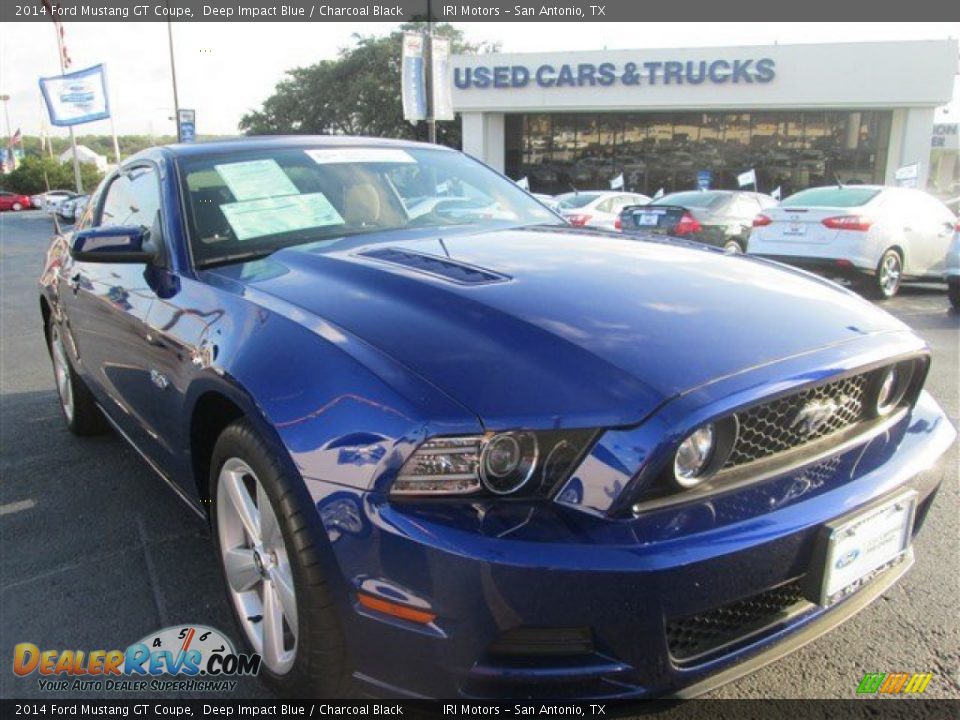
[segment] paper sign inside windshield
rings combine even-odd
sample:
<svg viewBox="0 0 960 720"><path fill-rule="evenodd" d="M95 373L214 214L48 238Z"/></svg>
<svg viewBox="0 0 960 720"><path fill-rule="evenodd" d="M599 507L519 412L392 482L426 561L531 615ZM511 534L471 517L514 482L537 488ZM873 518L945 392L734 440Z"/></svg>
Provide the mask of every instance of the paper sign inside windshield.
<svg viewBox="0 0 960 720"><path fill-rule="evenodd" d="M393 148L367 148L355 147L353 148L330 148L306 150L307 155L318 164L369 163L416 163L415 159L404 150Z"/></svg>
<svg viewBox="0 0 960 720"><path fill-rule="evenodd" d="M321 192L311 194L264 198L221 205L220 207L238 240L244 240L300 230L343 224L344 220Z"/></svg>
<svg viewBox="0 0 960 720"><path fill-rule="evenodd" d="M274 159L261 160L215 165L216 170L230 190L236 200L240 201L299 194L297 188Z"/></svg>

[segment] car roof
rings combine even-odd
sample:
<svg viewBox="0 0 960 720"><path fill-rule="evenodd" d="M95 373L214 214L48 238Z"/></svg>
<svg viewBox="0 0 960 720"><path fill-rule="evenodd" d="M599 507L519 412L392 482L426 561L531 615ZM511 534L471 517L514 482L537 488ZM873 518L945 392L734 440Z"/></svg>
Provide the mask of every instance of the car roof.
<svg viewBox="0 0 960 720"><path fill-rule="evenodd" d="M157 147L165 154L182 157L224 153L239 150L296 148L306 145L317 147L368 146L409 148L413 149L432 148L453 151L446 147L422 142L358 136L306 135L285 135L283 136L259 136L241 137L205 142L186 144L172 144ZM149 149L130 158L131 160L154 149Z"/></svg>

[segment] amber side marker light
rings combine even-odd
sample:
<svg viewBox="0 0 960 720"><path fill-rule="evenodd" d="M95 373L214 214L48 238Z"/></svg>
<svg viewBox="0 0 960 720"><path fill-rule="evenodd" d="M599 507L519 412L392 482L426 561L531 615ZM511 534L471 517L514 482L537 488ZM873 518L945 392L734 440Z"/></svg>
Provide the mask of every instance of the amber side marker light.
<svg viewBox="0 0 960 720"><path fill-rule="evenodd" d="M358 593L358 601L362 606L388 615L420 624L430 624L438 617L433 613L392 602L363 593Z"/></svg>

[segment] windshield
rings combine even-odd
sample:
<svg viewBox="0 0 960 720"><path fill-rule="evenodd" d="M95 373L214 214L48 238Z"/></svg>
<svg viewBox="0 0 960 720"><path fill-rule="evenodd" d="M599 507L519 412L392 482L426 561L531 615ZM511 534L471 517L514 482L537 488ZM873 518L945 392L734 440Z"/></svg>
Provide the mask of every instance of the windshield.
<svg viewBox="0 0 960 720"><path fill-rule="evenodd" d="M582 208L589 204L596 199L600 197L601 193L568 193L556 197L557 207L562 210L567 209Z"/></svg>
<svg viewBox="0 0 960 720"><path fill-rule="evenodd" d="M652 202L651 205L674 205L684 207L688 207L711 208L719 206L727 196L725 194L705 191L695 191L691 192L683 192L670 194L663 197Z"/></svg>
<svg viewBox="0 0 960 720"><path fill-rule="evenodd" d="M520 188L479 163L459 153L430 148L371 146L304 146L296 148L241 149L229 154L182 158L180 165L193 258L198 267L263 256L284 247L370 232L454 226L501 227L563 222Z"/></svg>
<svg viewBox="0 0 960 720"><path fill-rule="evenodd" d="M781 203L781 207L835 207L842 208L863 206L879 194L879 189L867 188L830 186L826 187L813 188L799 192L787 198Z"/></svg>

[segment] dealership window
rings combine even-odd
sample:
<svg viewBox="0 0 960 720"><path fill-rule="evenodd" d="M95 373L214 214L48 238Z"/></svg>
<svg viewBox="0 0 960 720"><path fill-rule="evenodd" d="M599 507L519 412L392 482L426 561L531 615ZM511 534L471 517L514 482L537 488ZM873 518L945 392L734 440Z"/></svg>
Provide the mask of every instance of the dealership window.
<svg viewBox="0 0 960 720"><path fill-rule="evenodd" d="M667 192L697 188L697 176L708 172L712 188L736 188L736 175L755 167L761 192L768 192L779 185L785 195L807 187L833 182L836 176L848 183L882 182L890 128L890 111L756 111L716 113L606 113L508 114L506 118L506 172L511 178L528 177L533 191L551 193L608 188L610 179L623 172L627 190L652 194L662 187Z"/></svg>

